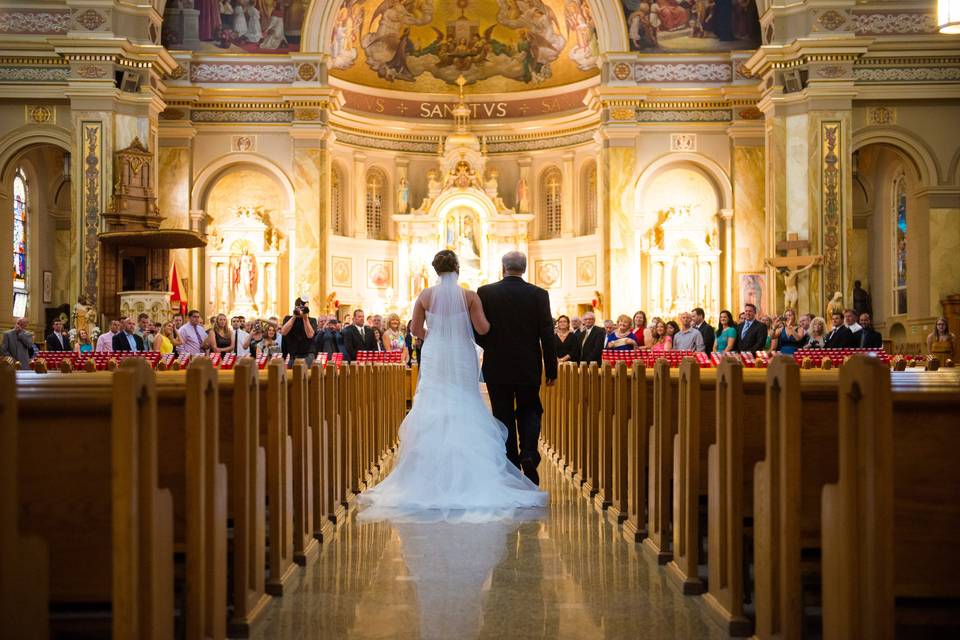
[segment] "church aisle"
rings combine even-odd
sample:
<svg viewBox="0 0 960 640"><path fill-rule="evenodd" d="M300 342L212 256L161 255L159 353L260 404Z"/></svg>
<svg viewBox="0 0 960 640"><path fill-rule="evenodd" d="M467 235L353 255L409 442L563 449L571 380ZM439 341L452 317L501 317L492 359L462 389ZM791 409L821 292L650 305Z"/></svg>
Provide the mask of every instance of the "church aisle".
<svg viewBox="0 0 960 640"><path fill-rule="evenodd" d="M461 525L438 523L361 523L352 518L323 549L319 560L304 570L285 596L276 600L252 634L254 639L287 640L331 638L449 639L606 638L725 638L694 598L681 596L649 555L620 538L617 531L562 478L551 462L541 464L543 486L552 494L551 510L541 519L522 522Z"/></svg>

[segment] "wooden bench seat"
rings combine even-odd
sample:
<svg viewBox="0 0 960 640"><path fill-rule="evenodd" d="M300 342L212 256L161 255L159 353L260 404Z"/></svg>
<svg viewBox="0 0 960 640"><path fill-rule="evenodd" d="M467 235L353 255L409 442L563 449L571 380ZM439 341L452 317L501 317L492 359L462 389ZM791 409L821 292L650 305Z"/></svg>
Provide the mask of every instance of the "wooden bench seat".
<svg viewBox="0 0 960 640"><path fill-rule="evenodd" d="M18 408L17 469L20 532L43 539L49 552L49 601L53 612L84 608L83 619L58 616L51 621L51 630L87 628L118 640L169 639L173 636L173 506L170 491L159 489L155 375L144 360L132 359L109 375L103 384L89 385L89 375L18 375L16 388ZM102 617L88 615L98 610Z"/></svg>

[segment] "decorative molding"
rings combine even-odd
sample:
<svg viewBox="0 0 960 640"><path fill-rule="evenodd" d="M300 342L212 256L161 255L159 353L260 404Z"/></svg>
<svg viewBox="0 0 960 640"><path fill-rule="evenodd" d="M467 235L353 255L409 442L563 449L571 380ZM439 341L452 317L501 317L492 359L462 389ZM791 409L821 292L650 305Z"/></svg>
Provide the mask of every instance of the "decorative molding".
<svg viewBox="0 0 960 640"><path fill-rule="evenodd" d="M349 132L336 131L336 140L344 144L360 147L373 148L414 153L436 154L437 143L425 141L386 139L377 138Z"/></svg>
<svg viewBox="0 0 960 640"><path fill-rule="evenodd" d="M0 9L0 34L7 35L57 35L66 34L69 28L70 20L70 10Z"/></svg>
<svg viewBox="0 0 960 640"><path fill-rule="evenodd" d="M732 65L728 62L712 62L690 63L668 62L646 63L640 62L635 65L634 75L637 82L665 82L669 83L710 82L730 82L733 78Z"/></svg>
<svg viewBox="0 0 960 640"><path fill-rule="evenodd" d="M632 107L611 107L609 111L610 119L618 121L633 121L636 116L636 109Z"/></svg>
<svg viewBox="0 0 960 640"><path fill-rule="evenodd" d="M737 111L738 118L745 120L759 120L763 118L763 113L757 106L750 106Z"/></svg>
<svg viewBox="0 0 960 640"><path fill-rule="evenodd" d="M932 82L955 81L960 80L960 67L858 67L854 68L854 79L861 82Z"/></svg>
<svg viewBox="0 0 960 640"><path fill-rule="evenodd" d="M56 108L46 105L26 105L25 110L25 118L27 124L35 123L36 124L56 124Z"/></svg>
<svg viewBox="0 0 960 640"><path fill-rule="evenodd" d="M846 25L848 20L849 15L845 12L841 13L834 9L829 9L816 16L817 23L823 28L829 31L835 31Z"/></svg>
<svg viewBox="0 0 960 640"><path fill-rule="evenodd" d="M698 144L697 135L692 133L672 133L670 136L670 152L696 152Z"/></svg>
<svg viewBox="0 0 960 640"><path fill-rule="evenodd" d="M289 123L293 121L293 110L253 110L249 111L231 110L192 110L191 115L191 121L197 123Z"/></svg>
<svg viewBox="0 0 960 640"><path fill-rule="evenodd" d="M592 129L572 134L548 138L496 142L488 143L488 153L501 153L558 148L593 142L596 131Z"/></svg>
<svg viewBox="0 0 960 640"><path fill-rule="evenodd" d="M239 63L193 63L190 67L190 81L201 83L233 83L256 84L290 84L296 79L297 70L293 64L273 64L267 63L261 64Z"/></svg>
<svg viewBox="0 0 960 640"><path fill-rule="evenodd" d="M102 170L103 123L98 121L82 121L81 126L81 134L80 146L83 151L82 179L83 225L83 236L82 259L83 267L82 290L88 304L93 306L97 304L98 287L99 253L98 233L100 225Z"/></svg>
<svg viewBox="0 0 960 640"><path fill-rule="evenodd" d="M751 73L747 70L746 65L747 59L741 59L743 60L738 60L734 63L734 67L735 73L737 78L742 79L753 80L757 78L756 75Z"/></svg>
<svg viewBox="0 0 960 640"><path fill-rule="evenodd" d="M69 67L65 66L52 66L48 67L36 66L0 66L0 82L17 82L21 83L44 82L67 82L70 71Z"/></svg>
<svg viewBox="0 0 960 640"><path fill-rule="evenodd" d="M612 71L614 78L620 81L628 80L631 76L631 72L632 70L630 65L624 62L618 62L613 67Z"/></svg>
<svg viewBox="0 0 960 640"><path fill-rule="evenodd" d="M231 151L240 153L253 152L257 150L258 137L254 135L237 135L231 137Z"/></svg>
<svg viewBox="0 0 960 640"><path fill-rule="evenodd" d="M294 111L293 119L297 121L303 121L314 122L321 121L323 116L321 109L315 108L295 108Z"/></svg>
<svg viewBox="0 0 960 640"><path fill-rule="evenodd" d="M654 123L659 122L730 122L733 118L732 109L711 109L709 110L638 110L637 115L637 121Z"/></svg>
<svg viewBox="0 0 960 640"><path fill-rule="evenodd" d="M867 108L867 120L870 125L894 125L897 121L897 111L895 107L877 106Z"/></svg>
<svg viewBox="0 0 960 640"><path fill-rule="evenodd" d="M823 294L831 298L834 292L843 291L843 265L842 184L842 161L845 150L843 146L843 130L841 121L822 121L821 126L821 221L823 264Z"/></svg>
<svg viewBox="0 0 960 640"><path fill-rule="evenodd" d="M308 82L315 79L317 77L318 73L316 65L308 63L304 63L297 66L297 76L300 81Z"/></svg>
<svg viewBox="0 0 960 640"><path fill-rule="evenodd" d="M107 11L98 11L92 8L85 9L82 8L74 10L72 17L73 24L88 31L94 31L101 30L109 21L109 15Z"/></svg>
<svg viewBox="0 0 960 640"><path fill-rule="evenodd" d="M854 32L858 35L903 35L934 34L938 32L935 15L931 12L924 10L879 11L869 9L860 11L855 11L851 17Z"/></svg>
<svg viewBox="0 0 960 640"><path fill-rule="evenodd" d="M101 79L107 76L107 70L105 67L92 64L86 64L80 65L76 68L76 75L86 79Z"/></svg>
<svg viewBox="0 0 960 640"><path fill-rule="evenodd" d="M818 77L832 79L840 78L848 75L848 68L841 65L824 65L815 67L815 73Z"/></svg>
<svg viewBox="0 0 960 640"><path fill-rule="evenodd" d="M172 108L168 108L161 112L158 117L160 120L173 121L184 120L187 116L187 112L182 109Z"/></svg>

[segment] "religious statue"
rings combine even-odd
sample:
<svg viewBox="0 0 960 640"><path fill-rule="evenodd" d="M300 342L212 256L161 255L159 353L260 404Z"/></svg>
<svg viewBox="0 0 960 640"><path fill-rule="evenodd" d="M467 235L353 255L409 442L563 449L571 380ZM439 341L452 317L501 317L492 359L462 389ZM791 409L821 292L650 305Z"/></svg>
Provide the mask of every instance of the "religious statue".
<svg viewBox="0 0 960 640"><path fill-rule="evenodd" d="M517 208L519 212L528 212L530 208L529 205L529 194L527 182L525 178L521 177L517 186Z"/></svg>
<svg viewBox="0 0 960 640"><path fill-rule="evenodd" d="M842 293L838 291L834 293L832 300L831 298L827 305L827 318L831 317L835 314L842 314L844 309L843 304Z"/></svg>
<svg viewBox="0 0 960 640"><path fill-rule="evenodd" d="M250 253L245 246L239 255L230 256L230 277L231 289L234 293L235 301L253 303L257 292L257 272L256 257Z"/></svg>
<svg viewBox="0 0 960 640"><path fill-rule="evenodd" d="M441 192L443 185L442 181L440 180L439 171L432 169L427 172L428 184L428 193L430 198L434 198Z"/></svg>
<svg viewBox="0 0 960 640"><path fill-rule="evenodd" d="M86 297L81 295L73 309L72 328L78 331L83 330L89 332L88 312L90 311L90 307L86 303Z"/></svg>
<svg viewBox="0 0 960 640"><path fill-rule="evenodd" d="M858 316L864 313L872 315L872 303L870 294L861 286L861 281L857 279L854 283L853 292L853 307Z"/></svg>
<svg viewBox="0 0 960 640"><path fill-rule="evenodd" d="M484 189L487 194L492 197L496 197L499 188L498 181L499 171L493 168L488 171L487 178L484 185Z"/></svg>
<svg viewBox="0 0 960 640"><path fill-rule="evenodd" d="M472 217L466 216L463 220L463 229L458 240L457 252L461 261L465 264L479 269L480 264L479 251Z"/></svg>
<svg viewBox="0 0 960 640"><path fill-rule="evenodd" d="M784 309L792 309L796 311L799 299L799 293L797 283L799 275L817 265L822 261L822 256L816 256L810 263L801 268L778 268L778 272L784 277ZM768 260L766 264L777 267Z"/></svg>
<svg viewBox="0 0 960 640"><path fill-rule="evenodd" d="M399 181L398 185L397 200L397 213L406 213L409 207L410 199L409 185L405 176L402 176Z"/></svg>
<svg viewBox="0 0 960 640"><path fill-rule="evenodd" d="M694 272L691 259L687 256L679 256L676 261L676 278L677 286L676 291L677 297L681 300L688 301L692 300Z"/></svg>

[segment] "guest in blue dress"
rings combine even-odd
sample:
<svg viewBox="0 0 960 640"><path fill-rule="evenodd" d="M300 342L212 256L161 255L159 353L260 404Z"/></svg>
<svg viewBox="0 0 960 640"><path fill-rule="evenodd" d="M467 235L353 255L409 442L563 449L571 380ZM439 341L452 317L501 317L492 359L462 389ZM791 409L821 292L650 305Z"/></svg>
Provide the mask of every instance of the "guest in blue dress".
<svg viewBox="0 0 960 640"><path fill-rule="evenodd" d="M637 337L631 330L632 321L630 317L625 315L620 315L617 320L617 328L611 333L607 335L606 340L605 348L613 350L636 350L638 343Z"/></svg>
<svg viewBox="0 0 960 640"><path fill-rule="evenodd" d="M800 346L804 337L804 330L798 326L797 321L796 313L793 309L787 308L783 316L779 317L775 328L773 342L771 345L771 351L778 351L785 355L792 355Z"/></svg>
<svg viewBox="0 0 960 640"><path fill-rule="evenodd" d="M716 340L714 344L714 350L719 353L732 352L736 341L736 327L733 321L731 312L727 310L722 310L719 315L719 323L716 332Z"/></svg>

